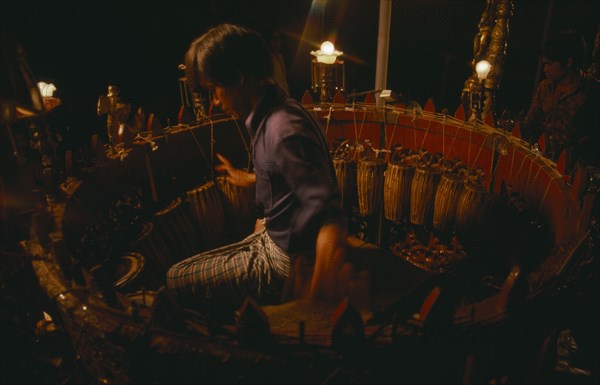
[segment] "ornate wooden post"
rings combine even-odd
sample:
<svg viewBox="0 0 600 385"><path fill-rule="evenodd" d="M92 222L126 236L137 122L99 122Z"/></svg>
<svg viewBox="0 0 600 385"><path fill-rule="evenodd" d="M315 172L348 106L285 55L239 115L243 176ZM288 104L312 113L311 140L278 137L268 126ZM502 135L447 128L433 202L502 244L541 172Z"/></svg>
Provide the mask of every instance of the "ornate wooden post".
<svg viewBox="0 0 600 385"><path fill-rule="evenodd" d="M484 99L481 115L484 121L487 115L494 112L496 90L498 90L503 71L504 60L506 53L510 18L513 14L514 6L512 0L487 0L485 8L478 26L479 30L474 39L474 55L472 63L473 73L466 81L462 90L461 101L469 119L474 113L474 107L471 102L473 93L484 93L477 97ZM485 80L481 91L478 77L475 71L476 64L482 60L487 60L491 65L491 71Z"/></svg>

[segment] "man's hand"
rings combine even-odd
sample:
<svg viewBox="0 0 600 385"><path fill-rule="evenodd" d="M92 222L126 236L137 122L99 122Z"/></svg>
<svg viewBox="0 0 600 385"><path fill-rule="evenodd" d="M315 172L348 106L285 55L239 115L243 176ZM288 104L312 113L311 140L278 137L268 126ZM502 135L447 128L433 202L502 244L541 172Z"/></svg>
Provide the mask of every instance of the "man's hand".
<svg viewBox="0 0 600 385"><path fill-rule="evenodd" d="M256 180L255 174L234 168L229 160L221 155L217 153L216 156L222 163L216 166L215 170L219 172L225 172L227 181L236 186L243 187L251 187L255 184Z"/></svg>
<svg viewBox="0 0 600 385"><path fill-rule="evenodd" d="M258 218L255 223L254 231L252 232L256 233L262 231L265 227L265 218Z"/></svg>

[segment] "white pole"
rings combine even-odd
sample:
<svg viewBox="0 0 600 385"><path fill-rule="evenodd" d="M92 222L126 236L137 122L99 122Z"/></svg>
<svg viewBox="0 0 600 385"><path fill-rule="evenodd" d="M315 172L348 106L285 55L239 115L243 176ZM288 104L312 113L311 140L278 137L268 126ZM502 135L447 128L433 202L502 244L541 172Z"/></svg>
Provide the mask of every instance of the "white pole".
<svg viewBox="0 0 600 385"><path fill-rule="evenodd" d="M391 19L392 0L380 0L379 21L377 56L375 80L375 90L382 90L387 88L387 72L388 62L389 42ZM377 106L381 106L383 102L379 97L379 93L376 93L376 98Z"/></svg>

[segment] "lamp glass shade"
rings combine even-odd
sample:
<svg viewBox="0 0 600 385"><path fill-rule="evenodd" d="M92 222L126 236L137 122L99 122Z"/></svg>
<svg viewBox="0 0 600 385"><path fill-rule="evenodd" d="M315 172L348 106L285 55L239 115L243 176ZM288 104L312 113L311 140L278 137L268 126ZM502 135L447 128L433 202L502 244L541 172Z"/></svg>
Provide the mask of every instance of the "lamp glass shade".
<svg viewBox="0 0 600 385"><path fill-rule="evenodd" d="M334 64L337 58L337 55L330 55L322 54L317 56L317 60L319 63L330 64Z"/></svg>
<svg viewBox="0 0 600 385"><path fill-rule="evenodd" d="M38 87L40 91L42 97L52 97L57 89L54 84L50 83L50 84L49 84L42 81L38 82Z"/></svg>

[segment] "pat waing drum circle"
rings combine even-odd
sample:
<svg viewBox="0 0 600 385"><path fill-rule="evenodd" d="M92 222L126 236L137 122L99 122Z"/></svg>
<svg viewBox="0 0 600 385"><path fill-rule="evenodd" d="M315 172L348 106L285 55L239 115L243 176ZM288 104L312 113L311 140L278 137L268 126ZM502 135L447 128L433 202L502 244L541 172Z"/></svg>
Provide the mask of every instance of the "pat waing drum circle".
<svg viewBox="0 0 600 385"><path fill-rule="evenodd" d="M457 204L455 223L455 230L458 235L467 236L477 228L481 223L483 217L483 213L486 207L488 200L488 195L484 185L477 183L466 183Z"/></svg>
<svg viewBox="0 0 600 385"><path fill-rule="evenodd" d="M454 174L444 174L441 177L435 197L433 217L433 228L440 231L451 231L454 226L457 205L462 193L464 185L464 177Z"/></svg>
<svg viewBox="0 0 600 385"><path fill-rule="evenodd" d="M153 222L157 231L163 238L172 251L171 253L175 260L177 262L196 254L200 251L201 247L198 237L194 230L194 226L189 211L185 206L183 200L178 196L163 209L153 214Z"/></svg>
<svg viewBox="0 0 600 385"><path fill-rule="evenodd" d="M125 293L129 293L139 289L145 285L144 279L145 261L143 255L135 252L131 252L116 259L114 271L112 275L113 277L113 285L118 292Z"/></svg>
<svg viewBox="0 0 600 385"><path fill-rule="evenodd" d="M436 194L440 178L440 170L427 165L421 165L416 168L413 178L411 186L410 213L410 220L412 224L424 226L431 226L432 220Z"/></svg>
<svg viewBox="0 0 600 385"><path fill-rule="evenodd" d="M157 288L164 284L167 270L175 263L175 259L171 256L171 251L165 241L156 230L153 222L146 222L141 225L141 230L137 237L131 242L130 249L134 252L141 254L144 258L145 264L145 268L148 273L148 277L153 285L152 288Z"/></svg>
<svg viewBox="0 0 600 385"><path fill-rule="evenodd" d="M384 183L384 212L385 218L396 223L400 222L410 214L410 206L411 186L414 175L415 167L411 165L401 162L389 163L385 172Z"/></svg>
<svg viewBox="0 0 600 385"><path fill-rule="evenodd" d="M361 215L367 215L378 214L383 196L383 178L386 165L385 161L381 159L376 158L372 159L362 159L358 162L357 169L357 184L359 211Z"/></svg>
<svg viewBox="0 0 600 385"><path fill-rule="evenodd" d="M236 218L229 223L232 233L233 241L241 240L253 231L256 220L256 206L255 187L246 188L234 185L224 176L219 176L217 179L218 186L223 196L224 209L229 218Z"/></svg>
<svg viewBox="0 0 600 385"><path fill-rule="evenodd" d="M224 244L225 238L225 217L223 205L219 190L214 181L209 181L202 185L187 192L187 197L193 220L197 228L197 235L201 240L203 250L211 249Z"/></svg>

